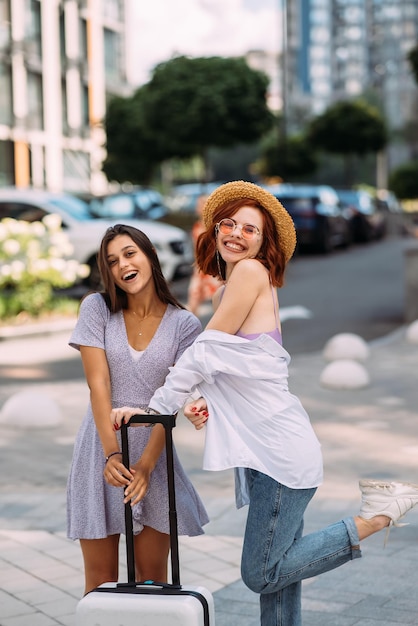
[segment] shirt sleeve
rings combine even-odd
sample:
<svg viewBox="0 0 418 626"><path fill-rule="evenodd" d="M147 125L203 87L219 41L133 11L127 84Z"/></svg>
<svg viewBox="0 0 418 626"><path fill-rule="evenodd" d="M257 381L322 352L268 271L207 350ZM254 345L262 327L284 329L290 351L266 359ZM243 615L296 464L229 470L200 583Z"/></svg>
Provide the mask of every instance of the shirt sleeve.
<svg viewBox="0 0 418 626"><path fill-rule="evenodd" d="M202 381L209 383L213 382L215 373L211 372L206 359L204 346L200 343L195 343L187 348L175 366L171 368L163 386L158 389L154 394L149 404L150 407L162 414L173 414L183 407L186 401Z"/></svg>
<svg viewBox="0 0 418 626"><path fill-rule="evenodd" d="M110 315L110 312L107 307L105 302L100 294L96 293L87 296L82 302L80 306L79 316L75 327L69 341L69 345L74 348L79 350L81 346L95 347L105 349L105 327Z"/></svg>
<svg viewBox="0 0 418 626"><path fill-rule="evenodd" d="M202 331L201 321L193 314L185 310L182 321L179 325L178 344L174 363L177 363L180 358L187 348L193 344L195 340Z"/></svg>

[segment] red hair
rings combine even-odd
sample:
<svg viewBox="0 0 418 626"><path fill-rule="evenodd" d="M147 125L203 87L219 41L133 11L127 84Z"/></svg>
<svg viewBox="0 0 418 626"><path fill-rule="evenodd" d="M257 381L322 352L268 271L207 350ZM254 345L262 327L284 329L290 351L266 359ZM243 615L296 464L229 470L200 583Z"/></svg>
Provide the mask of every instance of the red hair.
<svg viewBox="0 0 418 626"><path fill-rule="evenodd" d="M225 263L222 258L217 252L215 226L222 219L233 216L242 207L250 207L258 209L262 213L263 223L263 238L261 247L257 257L268 270L271 284L275 287L283 287L286 262L285 255L280 246L280 234L277 230L275 222L270 213L255 200L247 198L240 198L228 202L217 208L212 215L212 221L198 238L196 246L196 261L199 268L202 272L225 280Z"/></svg>

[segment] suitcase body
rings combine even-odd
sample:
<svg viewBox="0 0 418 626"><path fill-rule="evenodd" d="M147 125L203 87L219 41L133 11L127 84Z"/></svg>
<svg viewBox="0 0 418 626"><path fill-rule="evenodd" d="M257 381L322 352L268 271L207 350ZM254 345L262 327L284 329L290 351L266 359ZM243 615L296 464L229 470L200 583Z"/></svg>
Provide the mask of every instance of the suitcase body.
<svg viewBox="0 0 418 626"><path fill-rule="evenodd" d="M215 623L214 618L214 609L212 596L208 590L202 587L194 587L184 586L175 594L160 590L153 586L153 593L138 587L122 593L118 592L115 584L103 586L89 594L79 602L76 614L76 626L211 626Z"/></svg>
<svg viewBox="0 0 418 626"><path fill-rule="evenodd" d="M214 602L211 592L203 587L182 586L180 582L179 565L177 519L175 503L172 432L175 422L174 416L155 415L142 415L131 418L130 423L162 423L165 429L169 496L170 522L170 536L172 584L165 584L151 581L135 582L135 565L131 507L129 503L125 505L126 545L128 576L128 583L107 583L90 592L80 600L76 609L75 626L215 626ZM123 463L129 468L128 439L128 424L121 427Z"/></svg>

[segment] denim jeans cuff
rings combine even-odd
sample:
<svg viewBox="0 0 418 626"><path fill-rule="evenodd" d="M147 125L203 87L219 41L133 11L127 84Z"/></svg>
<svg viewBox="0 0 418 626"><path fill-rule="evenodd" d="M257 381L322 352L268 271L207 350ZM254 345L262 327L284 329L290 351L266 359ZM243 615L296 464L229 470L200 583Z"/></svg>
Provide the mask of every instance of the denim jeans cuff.
<svg viewBox="0 0 418 626"><path fill-rule="evenodd" d="M342 520L346 527L350 542L352 550L352 559L359 558L361 557L360 542L356 525L353 517L349 517Z"/></svg>

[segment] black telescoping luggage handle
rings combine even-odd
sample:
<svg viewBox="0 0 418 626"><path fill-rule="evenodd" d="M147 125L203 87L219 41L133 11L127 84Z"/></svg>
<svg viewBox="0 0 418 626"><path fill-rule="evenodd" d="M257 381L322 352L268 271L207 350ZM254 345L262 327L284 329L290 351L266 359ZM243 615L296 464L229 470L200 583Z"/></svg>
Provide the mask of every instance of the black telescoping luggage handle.
<svg viewBox="0 0 418 626"><path fill-rule="evenodd" d="M180 588L178 533L174 478L173 442L172 431L176 424L176 417L173 415L147 415L136 415L132 416L127 424L123 423L121 427L122 457L123 464L129 469L130 465L129 457L128 434L128 426L135 424L154 424L161 423L165 430L165 440L167 467L169 511L170 545L171 554L172 586ZM132 510L130 502L125 503L125 522L126 544L128 584L135 584L135 567L134 544Z"/></svg>

